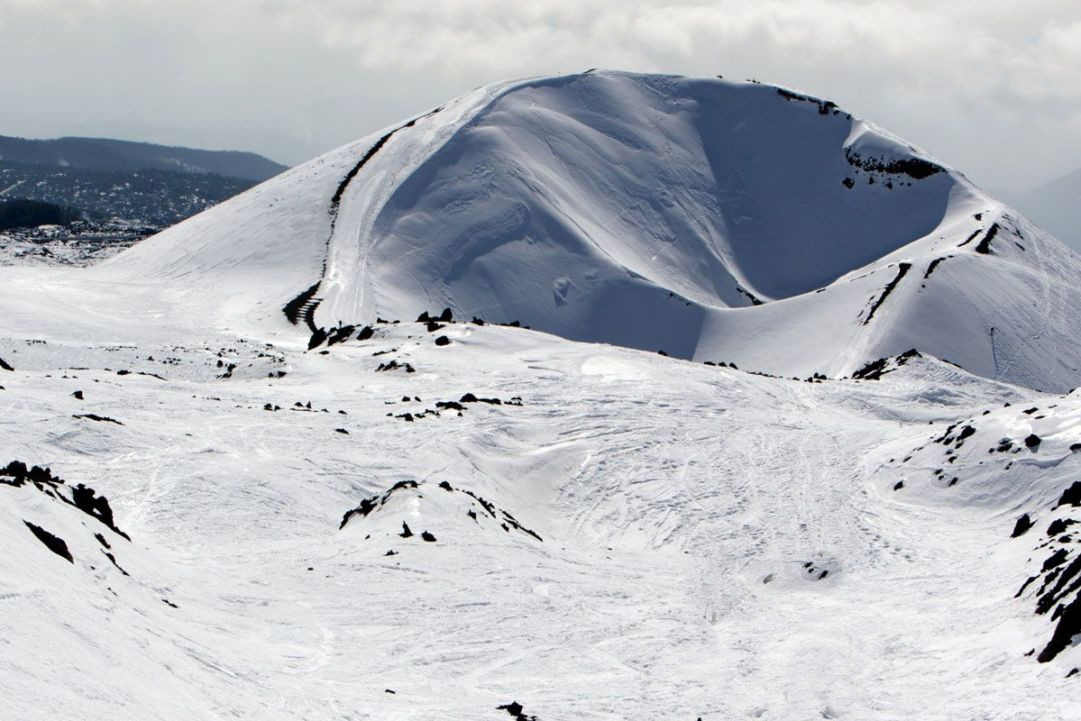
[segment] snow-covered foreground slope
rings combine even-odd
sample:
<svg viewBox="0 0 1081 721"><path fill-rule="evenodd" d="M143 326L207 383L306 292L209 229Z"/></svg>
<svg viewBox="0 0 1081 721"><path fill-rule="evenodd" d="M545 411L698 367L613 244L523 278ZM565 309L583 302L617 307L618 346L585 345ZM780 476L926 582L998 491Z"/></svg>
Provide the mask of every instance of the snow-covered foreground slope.
<svg viewBox="0 0 1081 721"><path fill-rule="evenodd" d="M877 380L796 382L611 347L572 343L527 330L453 323L429 332L424 324L378 325L372 337L309 353L301 346L209 335L174 343L141 343L142 328L114 329L109 344L84 344L53 334L39 342L4 325L0 354L14 371L2 371L0 457L49 468L61 485L0 475L1 684L9 713L23 719L108 718L502 719L514 700L539 719L742 718L1068 718L1076 709L1075 647L1037 660L1054 643L1057 605L1077 609L1077 543L1045 534L1049 524L1081 521L1081 499L1054 507L1079 474L1081 398L1046 395L986 381L932 359L916 357ZM115 531L101 520L100 505L67 503L80 482L106 498ZM64 541L71 561L47 548L28 522ZM1039 596L1064 581L1047 614L1035 614ZM1009 537L1023 512L1035 523L1023 536ZM1043 590L1051 557L1059 575Z"/></svg>
<svg viewBox="0 0 1081 721"><path fill-rule="evenodd" d="M1081 317L1075 290L1081 283L1081 261L1069 251L921 151L826 102L756 83L602 72L489 86L314 160L126 252L96 271L103 282L146 282L203 298L197 313L205 328L281 329L292 321L301 329L416 317L422 311L450 306L459 317L521 324L572 339L621 345L785 375L848 375L870 361L915 347L980 375L1050 390L1069 390L1081 376Z"/></svg>

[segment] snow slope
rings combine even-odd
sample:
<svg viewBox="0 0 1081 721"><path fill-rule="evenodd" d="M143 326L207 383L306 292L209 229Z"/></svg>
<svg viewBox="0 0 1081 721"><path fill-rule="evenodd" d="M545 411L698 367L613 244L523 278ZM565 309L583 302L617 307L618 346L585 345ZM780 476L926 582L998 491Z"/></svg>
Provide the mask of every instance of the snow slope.
<svg viewBox="0 0 1081 721"><path fill-rule="evenodd" d="M914 358L875 381L804 382L770 378L620 348L574 343L523 329L455 323L435 331L413 323L379 325L370 340L337 343L324 354L258 340L199 335L164 344L141 342L143 328L101 328L131 342L83 345L55 335L32 343L4 325L0 352L15 370L3 372L1 453L107 496L125 540L80 509L0 475L0 581L1 685L9 712L22 719L110 718L500 719L515 700L538 719L743 718L1069 718L1076 710L1076 647L1037 661L1055 637L1059 619L1036 612L1047 559L1064 547L1059 573L1077 565L1077 542L1044 533L1054 519L1081 521L1081 507L1054 504L1078 477L1081 405L1077 396L1052 396L987 381L930 358ZM48 549L25 524L31 523L66 541L71 562ZM1009 537L1022 512L1035 520L1027 534ZM1057 605L1079 607L1074 586ZM1023 443L1032 432L1043 440L1035 451ZM1011 449L988 454L1005 436Z"/></svg>
<svg viewBox="0 0 1081 721"><path fill-rule="evenodd" d="M1081 331L1075 289L1081 281L1081 263L1072 253L921 151L828 103L770 86L716 80L597 72L491 86L321 157L123 254L100 269L103 278L200 288L206 299L205 323L232 328L239 322L279 329L287 319L314 328L415 316L448 306L460 317L513 321L575 340L616 344L785 375L847 375L875 359L914 347L985 376L1048 389L1068 390L1081 374L1081 352L1071 340Z"/></svg>
<svg viewBox="0 0 1081 721"><path fill-rule="evenodd" d="M298 168L94 268L0 267L0 695L12 719L508 719L1032 719L1077 717L1081 670L1081 392L1061 392L1075 370L1074 255L963 181L827 104L761 86L604 73L490 87ZM739 102L747 141L694 152L693 122L716 128ZM798 224L777 210L800 201L812 241L827 249L816 255L788 235ZM758 190L741 199L708 190L726 168ZM549 149L507 150L542 137L533 123L574 127ZM687 337L682 359L631 348ZM757 372L814 369L849 377L796 380ZM407 247L426 234L445 257ZM853 188L820 179L835 170L853 178ZM668 190L673 205L650 204L650 190ZM537 331L467 319L534 323ZM817 178L807 186L766 169ZM701 158L729 156L707 175ZM754 183L789 185L771 197ZM570 279L552 292L546 272ZM610 164L587 155L620 149Z"/></svg>

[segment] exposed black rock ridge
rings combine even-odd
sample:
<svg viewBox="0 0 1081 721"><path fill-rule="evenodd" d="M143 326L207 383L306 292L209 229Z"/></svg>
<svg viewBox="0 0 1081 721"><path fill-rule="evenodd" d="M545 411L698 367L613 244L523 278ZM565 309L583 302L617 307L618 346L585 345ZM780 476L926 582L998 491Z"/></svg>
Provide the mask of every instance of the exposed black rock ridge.
<svg viewBox="0 0 1081 721"><path fill-rule="evenodd" d="M915 348L892 358L880 358L867 364L852 374L851 378L861 380L879 380L883 376L898 369L912 359L923 357Z"/></svg>
<svg viewBox="0 0 1081 721"><path fill-rule="evenodd" d="M384 363L380 363L376 370L378 372L395 370L396 369L402 369L407 373L415 373L415 368L410 363L406 362L400 363L395 359L392 359Z"/></svg>
<svg viewBox="0 0 1081 721"><path fill-rule="evenodd" d="M1011 534L1011 538L1016 538L1026 533L1034 525L1027 512L1017 519L1013 530Z"/></svg>
<svg viewBox="0 0 1081 721"><path fill-rule="evenodd" d="M314 323L314 312L320 301L315 295L320 287L321 281L319 281L287 303L282 310L291 324L296 325L303 319L312 331L316 330Z"/></svg>
<svg viewBox="0 0 1081 721"><path fill-rule="evenodd" d="M874 316L876 312L890 294L911 268L911 264L906 262L900 262L897 276L888 284L879 297L872 306L867 317L864 321L863 325L867 325Z"/></svg>
<svg viewBox="0 0 1081 721"><path fill-rule="evenodd" d="M445 481L441 481L437 487L443 492L454 494L463 494L468 497L466 515L478 524L482 514L496 522L505 532L518 531L538 541L544 542L539 534L521 524L513 514L471 490L456 487ZM356 519L365 518L378 511L397 493L410 490L423 499L422 483L409 480L399 482L382 494L363 499L359 505L344 514L339 526L339 531ZM403 538L410 538L415 534L403 520L403 532L399 535ZM436 537L428 531L422 531L421 536L424 541L435 542ZM483 513L478 515L477 509Z"/></svg>
<svg viewBox="0 0 1081 721"><path fill-rule="evenodd" d="M329 331L327 335L327 345L331 346L349 339L356 328L354 325L343 325Z"/></svg>
<svg viewBox="0 0 1081 721"><path fill-rule="evenodd" d="M966 239L966 240L959 244L958 247L962 247L966 245L976 238L980 233L982 229L977 229L971 233Z"/></svg>
<svg viewBox="0 0 1081 721"><path fill-rule="evenodd" d="M73 414L73 418L90 420L98 422L107 422L119 425L124 425L123 423L113 418L92 413L87 413L85 414Z"/></svg>
<svg viewBox="0 0 1081 721"><path fill-rule="evenodd" d="M1075 507L1081 506L1081 481L1075 481L1071 486L1064 490L1060 498L1055 507L1057 508L1065 505Z"/></svg>
<svg viewBox="0 0 1081 721"><path fill-rule="evenodd" d="M58 501L74 507L95 519L122 537L130 541L130 537L116 526L112 510L106 497L97 495L94 489L80 483L74 487L66 485L64 480L52 474L50 469L37 466L28 467L23 461L15 460L0 470L0 486L5 485L18 488L30 484L39 491Z"/></svg>
<svg viewBox="0 0 1081 721"><path fill-rule="evenodd" d="M819 114L824 115L832 114L836 115L840 113L838 106L833 102L820 99L805 95L781 88L777 88L777 93L786 100L791 101L798 101L811 103L817 105Z"/></svg>
<svg viewBox="0 0 1081 721"><path fill-rule="evenodd" d="M116 526L110 504L105 496L97 496L95 490L80 483L72 489L72 500L75 506L87 514L95 518L119 535L130 541L130 537Z"/></svg>
<svg viewBox="0 0 1081 721"><path fill-rule="evenodd" d="M313 331L309 339L307 350L312 350L316 348L326 341L327 337L327 332L322 328L315 328Z"/></svg>
<svg viewBox="0 0 1081 721"><path fill-rule="evenodd" d="M996 236L1000 226L995 222L990 228L975 249L977 253L988 255L991 254L990 247L991 242Z"/></svg>
<svg viewBox="0 0 1081 721"><path fill-rule="evenodd" d="M49 550L73 564L74 561L65 541L46 530L25 520L24 523L29 529Z"/></svg>
<svg viewBox="0 0 1081 721"><path fill-rule="evenodd" d="M924 279L929 278L936 268L944 261L952 257L953 256L942 256L934 259L928 266L925 272Z"/></svg>
<svg viewBox="0 0 1081 721"><path fill-rule="evenodd" d="M1048 663L1070 646L1074 637L1081 633L1081 553L1078 545L1067 531L1069 527L1079 523L1077 508L1081 505L1081 480L1064 489L1059 500L1051 508L1054 517L1047 527L1045 535L1036 537L1038 543L1034 551L1051 551L1040 560L1031 559L1040 566L1021 586L1015 595L1017 599L1034 587L1035 614L1049 617L1056 624L1051 637L1036 658L1041 663ZM1034 525L1027 513L1017 520L1013 536L1021 535Z"/></svg>
<svg viewBox="0 0 1081 721"><path fill-rule="evenodd" d="M1063 609L1059 617L1059 622L1049 642L1036 658L1041 664L1051 661L1062 651L1071 645L1073 637L1081 633L1081 596L1077 596L1074 601Z"/></svg>
<svg viewBox="0 0 1081 721"><path fill-rule="evenodd" d="M343 528L349 521L354 516L359 514L362 517L366 517L376 508L385 504L395 492L404 489L415 489L419 487L418 481L406 480L397 483L381 495L374 496L370 498L362 500L356 508L350 510L345 513L340 524L339 529Z"/></svg>
<svg viewBox="0 0 1081 721"><path fill-rule="evenodd" d="M538 721L537 717L532 715L525 715L523 706L516 701L513 701L509 703L495 707L498 710L504 710L516 720L514 721Z"/></svg>
<svg viewBox="0 0 1081 721"><path fill-rule="evenodd" d="M850 165L866 171L891 174L902 174L917 180L921 180L944 171L942 167L929 161L913 157L887 161L881 158L865 157L848 147L845 151L845 155Z"/></svg>
<svg viewBox="0 0 1081 721"><path fill-rule="evenodd" d="M453 322L453 313L450 307L445 307L443 311L437 316L430 315L427 311L423 311L418 317L416 322L430 324L438 322L445 323L449 323ZM433 330L433 328L429 327L429 331Z"/></svg>
<svg viewBox="0 0 1081 721"><path fill-rule="evenodd" d="M747 297L753 306L759 306L764 304L762 300L761 300L749 291L741 286L737 285L736 288L737 292Z"/></svg>

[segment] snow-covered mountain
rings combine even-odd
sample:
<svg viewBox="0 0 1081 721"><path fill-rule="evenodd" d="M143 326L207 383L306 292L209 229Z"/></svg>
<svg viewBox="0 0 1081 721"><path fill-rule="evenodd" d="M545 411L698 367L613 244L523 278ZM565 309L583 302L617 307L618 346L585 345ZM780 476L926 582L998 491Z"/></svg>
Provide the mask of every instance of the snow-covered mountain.
<svg viewBox="0 0 1081 721"><path fill-rule="evenodd" d="M762 85L610 72L495 85L303 165L94 267L0 267L0 637L0 690L12 719L462 719L1006 719L1075 717L1081 662L1081 392L1066 392L1077 380L1076 256L950 169L829 103Z"/></svg>
<svg viewBox="0 0 1081 721"><path fill-rule="evenodd" d="M490 86L310 162L209 213L176 227L108 264L111 277L204 287L212 316L222 309L278 327L288 304L314 328L414 317L423 311L450 307L458 317L520 323L571 339L664 351L675 357L728 362L773 374L845 376L878 358L916 348L985 376L1050 389L1068 390L1081 378L1080 318L1075 289L1081 285L1081 260L923 152L826 102L760 84L618 73L587 74Z"/></svg>

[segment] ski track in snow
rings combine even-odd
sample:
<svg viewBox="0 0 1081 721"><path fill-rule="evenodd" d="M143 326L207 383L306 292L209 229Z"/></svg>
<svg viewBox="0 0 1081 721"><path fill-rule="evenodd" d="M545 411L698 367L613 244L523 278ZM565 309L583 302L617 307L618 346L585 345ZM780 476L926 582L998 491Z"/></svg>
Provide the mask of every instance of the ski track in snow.
<svg viewBox="0 0 1081 721"><path fill-rule="evenodd" d="M55 718L66 702L29 680L57 676L72 693L87 693L84 716L101 719L121 708L142 717L189 718L193 715L319 718L499 718L493 707L517 699L540 718L908 717L941 707L944 717L1009 718L1023 710L1060 717L1072 704L1062 664L1042 666L1021 654L1041 641L1042 627L1013 595L1025 571L985 561L1013 543L1003 509L908 503L881 483L876 458L889 443L907 444L1004 396L1016 402L1032 393L982 382L937 363L911 364L877 382L809 383L771 379L636 352L570 343L523 330L451 324L451 346L437 348L421 323L381 327L372 342L339 344L323 356L283 342L286 378L268 381L262 371L221 380L209 348L239 345L225 337L168 351L183 361L165 381L99 368L64 372L81 358L108 356L112 367L145 368L160 348L134 346L102 354L68 343L2 344L18 371L4 375L4 452L43 464L108 494L134 543L114 549L131 578L88 569L85 551L75 546L76 568L55 559L14 523L5 524L19 553L5 561L4 678L22 678L21 718ZM539 543L426 504L440 479L490 498L545 538ZM406 516L359 518L337 531L342 512L404 478L428 482ZM524 398L522 407L476 405L407 423L388 415L466 393ZM375 373L372 353L390 348L417 367L417 374ZM140 687L118 679L90 694L102 663L146 679ZM124 418L125 425L81 424L70 413L92 409ZM400 519L439 538L431 545L398 538ZM806 561L831 572L821 580L807 577ZM260 342L234 354L242 370Z"/></svg>

